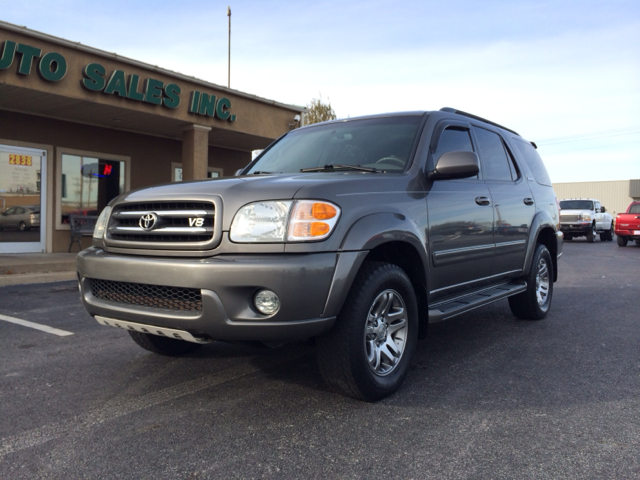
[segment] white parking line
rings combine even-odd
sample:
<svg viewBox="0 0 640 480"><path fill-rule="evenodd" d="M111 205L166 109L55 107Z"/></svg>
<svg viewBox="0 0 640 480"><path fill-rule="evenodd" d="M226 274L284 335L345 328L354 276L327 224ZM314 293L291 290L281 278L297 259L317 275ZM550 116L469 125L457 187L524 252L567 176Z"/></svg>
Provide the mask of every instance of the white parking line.
<svg viewBox="0 0 640 480"><path fill-rule="evenodd" d="M73 333L59 329L16 318L0 314L0 319L8 322L20 325L38 330L48 333L60 336L68 336L73 335Z"/></svg>

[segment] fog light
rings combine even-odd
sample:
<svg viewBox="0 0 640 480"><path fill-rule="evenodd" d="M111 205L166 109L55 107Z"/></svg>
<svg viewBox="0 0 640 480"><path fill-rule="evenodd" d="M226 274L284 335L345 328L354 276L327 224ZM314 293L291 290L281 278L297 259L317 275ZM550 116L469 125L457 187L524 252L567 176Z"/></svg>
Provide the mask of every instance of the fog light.
<svg viewBox="0 0 640 480"><path fill-rule="evenodd" d="M265 315L273 315L279 310L280 306L280 302L278 296L273 292L269 290L261 290L254 296L254 304L257 310L261 313Z"/></svg>

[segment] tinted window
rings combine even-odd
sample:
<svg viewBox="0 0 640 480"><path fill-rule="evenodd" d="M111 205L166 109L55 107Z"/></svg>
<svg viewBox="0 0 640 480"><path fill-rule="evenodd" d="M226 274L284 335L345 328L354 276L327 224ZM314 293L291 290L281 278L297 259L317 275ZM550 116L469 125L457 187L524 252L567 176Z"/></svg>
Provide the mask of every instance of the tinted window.
<svg viewBox="0 0 640 480"><path fill-rule="evenodd" d="M511 169L503 143L499 135L484 129L474 127L474 132L476 135L482 163L485 174L485 179L490 180L503 180L512 181Z"/></svg>
<svg viewBox="0 0 640 480"><path fill-rule="evenodd" d="M527 163L537 183L548 186L552 186L548 173L540 156L534 147L530 143L518 138L514 138L515 144Z"/></svg>
<svg viewBox="0 0 640 480"><path fill-rule="evenodd" d="M442 133L438 141L437 148L433 155L434 163L436 162L443 153L455 151L473 151L473 149L469 133L467 130L448 127Z"/></svg>
<svg viewBox="0 0 640 480"><path fill-rule="evenodd" d="M634 204L629 207L629 211L628 213L640 214L640 204Z"/></svg>
<svg viewBox="0 0 640 480"><path fill-rule="evenodd" d="M579 210L593 210L593 202L589 200L563 200L558 203L560 203L560 208L564 210L576 209Z"/></svg>

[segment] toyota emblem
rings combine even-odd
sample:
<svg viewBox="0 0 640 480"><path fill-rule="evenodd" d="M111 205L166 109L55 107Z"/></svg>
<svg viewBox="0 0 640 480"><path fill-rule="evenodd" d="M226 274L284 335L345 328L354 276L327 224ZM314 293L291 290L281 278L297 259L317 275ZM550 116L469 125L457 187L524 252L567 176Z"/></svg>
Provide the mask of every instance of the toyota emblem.
<svg viewBox="0 0 640 480"><path fill-rule="evenodd" d="M139 227L145 231L151 231L155 227L157 220L157 214L149 212L141 216L139 220Z"/></svg>

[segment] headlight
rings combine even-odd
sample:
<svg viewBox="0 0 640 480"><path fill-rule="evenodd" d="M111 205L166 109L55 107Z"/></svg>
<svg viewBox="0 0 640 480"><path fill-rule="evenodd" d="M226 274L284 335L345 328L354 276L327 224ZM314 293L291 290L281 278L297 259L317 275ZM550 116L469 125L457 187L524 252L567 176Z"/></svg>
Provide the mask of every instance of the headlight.
<svg viewBox="0 0 640 480"><path fill-rule="evenodd" d="M93 238L99 240L103 238L106 229L111 207L108 206L103 209L96 222L93 233Z"/></svg>
<svg viewBox="0 0 640 480"><path fill-rule="evenodd" d="M235 242L283 242L285 237L287 223L289 211L292 201L271 201L267 202L256 202L244 206L237 212L230 229L230 239Z"/></svg>
<svg viewBox="0 0 640 480"><path fill-rule="evenodd" d="M310 200L302 200L298 201L278 201L256 202L244 206L237 212L230 229L230 239L235 242L278 243L286 241L293 242L321 240L328 237L335 226L340 214L340 208L330 202Z"/></svg>
<svg viewBox="0 0 640 480"><path fill-rule="evenodd" d="M591 221L591 215L589 214L581 214L580 216L581 220L587 221Z"/></svg>

